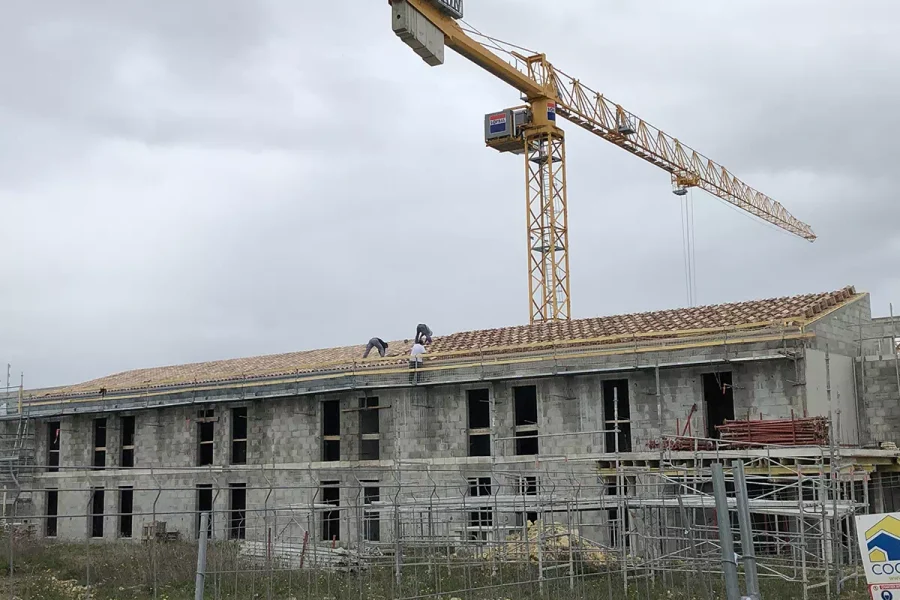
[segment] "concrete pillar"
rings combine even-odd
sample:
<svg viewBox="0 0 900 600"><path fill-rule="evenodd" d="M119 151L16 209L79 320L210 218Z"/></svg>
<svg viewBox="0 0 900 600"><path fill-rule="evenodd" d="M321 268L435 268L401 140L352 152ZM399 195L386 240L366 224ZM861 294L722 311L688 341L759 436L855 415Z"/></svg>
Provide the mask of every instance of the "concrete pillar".
<svg viewBox="0 0 900 600"><path fill-rule="evenodd" d="M885 513L884 492L882 474L874 471L871 476L872 496L871 512L876 514Z"/></svg>

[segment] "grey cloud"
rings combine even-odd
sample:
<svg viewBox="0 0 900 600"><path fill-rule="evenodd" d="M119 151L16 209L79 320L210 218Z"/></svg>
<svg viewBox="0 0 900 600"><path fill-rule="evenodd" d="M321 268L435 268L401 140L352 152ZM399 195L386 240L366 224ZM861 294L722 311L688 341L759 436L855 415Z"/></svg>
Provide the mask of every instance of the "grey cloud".
<svg viewBox="0 0 900 600"><path fill-rule="evenodd" d="M67 383L135 367L357 343L374 336L409 337L416 322L427 321L437 333L521 323L527 319L522 159L483 148L482 114L520 102L515 91L450 52L444 66L430 69L389 31L387 3L185 2L169 9L136 2L18 3L0 24L0 214L6 260L0 261L0 358L25 371L30 385ZM850 282L872 292L876 313L900 296L898 213L888 172L898 90L886 70L900 53L892 3L873 3L867 12L841 3L731 3L521 2L469 3L467 19L484 31L546 53L557 65L720 162L812 224L821 238L812 245L757 223L700 192L694 193L699 297L705 303L837 288ZM684 305L679 206L664 173L568 124L573 302L577 317Z"/></svg>

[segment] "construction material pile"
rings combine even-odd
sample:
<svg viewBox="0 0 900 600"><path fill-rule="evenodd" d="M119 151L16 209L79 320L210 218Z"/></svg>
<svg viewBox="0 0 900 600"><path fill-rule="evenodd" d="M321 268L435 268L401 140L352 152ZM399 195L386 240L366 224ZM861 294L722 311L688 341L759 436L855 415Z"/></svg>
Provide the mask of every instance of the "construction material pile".
<svg viewBox="0 0 900 600"><path fill-rule="evenodd" d="M241 541L239 545L239 555L256 564L267 564L271 561L284 568L301 569L305 567L339 571L354 571L366 568L366 561L358 552L339 547L333 547L329 544L294 544L284 543L268 544L263 541Z"/></svg>
<svg viewBox="0 0 900 600"><path fill-rule="evenodd" d="M662 449L676 451L708 451L715 450L715 441L696 437L684 436L667 436L659 440L650 440L647 445L649 449L654 450Z"/></svg>
<svg viewBox="0 0 900 600"><path fill-rule="evenodd" d="M778 419L766 420L741 420L727 421L722 425L715 426L720 434L721 441L727 443L729 447L739 447L750 448L767 444L793 446L827 445L829 441L828 420L824 417Z"/></svg>
<svg viewBox="0 0 900 600"><path fill-rule="evenodd" d="M523 541L522 531L512 532L507 535L506 541L485 551L483 556L487 559L494 559L504 561L525 561L538 562L539 548L543 564L570 561L570 549L573 558L595 567L599 567L615 562L615 557L608 549L596 542L584 538L574 529L569 529L562 525L528 521L527 536Z"/></svg>

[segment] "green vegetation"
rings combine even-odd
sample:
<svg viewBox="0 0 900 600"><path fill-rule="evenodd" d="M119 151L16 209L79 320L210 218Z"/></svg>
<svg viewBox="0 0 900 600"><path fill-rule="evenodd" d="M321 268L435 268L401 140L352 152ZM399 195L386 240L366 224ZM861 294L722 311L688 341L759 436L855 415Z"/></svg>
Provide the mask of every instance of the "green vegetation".
<svg viewBox="0 0 900 600"><path fill-rule="evenodd" d="M698 578L695 573L657 575L655 582L649 577L631 578L627 595L620 574L582 572L583 565L575 564L578 576L570 580L567 567L559 569L559 577L548 577L539 587L535 566L527 564L461 562L422 554L406 557L400 582L396 581L390 557L382 557L382 565L355 572L333 572L286 569L263 563L252 563L238 556L237 546L229 541L210 544L205 598L213 599L380 600L415 598L441 600L557 600L718 600L725 597L717 574ZM99 600L193 600L197 547L189 543L148 544L132 543L50 543L25 539L14 542L12 577L9 572L10 551L8 538L0 541L0 597L27 600L83 600L88 597ZM764 600L793 600L803 597L799 585L766 578L761 583ZM862 584L843 592L841 600L863 600L868 597ZM823 589L810 594L810 598L825 598Z"/></svg>

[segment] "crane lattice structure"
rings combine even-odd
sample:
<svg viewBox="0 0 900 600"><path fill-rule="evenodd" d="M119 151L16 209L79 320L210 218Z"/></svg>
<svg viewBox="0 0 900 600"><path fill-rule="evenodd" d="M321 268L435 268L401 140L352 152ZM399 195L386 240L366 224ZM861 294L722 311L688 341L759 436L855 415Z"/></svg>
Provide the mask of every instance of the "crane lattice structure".
<svg viewBox="0 0 900 600"><path fill-rule="evenodd" d="M700 188L728 203L790 233L811 241L817 239L810 226L791 215L780 203L744 183L725 168L553 66L543 53L521 54L521 49L459 25L463 10L463 0L391 0L393 31L431 66L442 64L445 45L520 91L525 105L485 115L485 139L489 148L525 155L530 323L570 319L571 309L564 131L556 124L558 115L670 173L674 194L683 195L692 187Z"/></svg>

